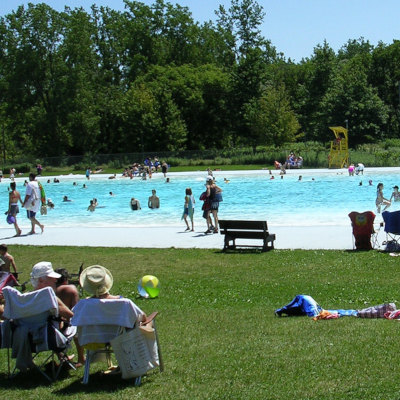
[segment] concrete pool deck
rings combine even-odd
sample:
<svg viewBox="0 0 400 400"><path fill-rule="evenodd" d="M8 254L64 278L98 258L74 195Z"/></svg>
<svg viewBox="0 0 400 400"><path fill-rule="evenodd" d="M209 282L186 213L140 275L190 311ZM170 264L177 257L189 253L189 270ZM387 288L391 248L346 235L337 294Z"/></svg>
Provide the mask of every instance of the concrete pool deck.
<svg viewBox="0 0 400 400"><path fill-rule="evenodd" d="M146 248L199 248L222 249L224 240L222 235L218 234L204 235L205 226L195 232L185 232L183 224L178 226L158 227L136 227L128 228L124 227L116 228L107 227L97 228L45 228L44 234L26 235L14 237L15 232L13 228L0 228L0 242L9 245L15 244L24 245L57 246L119 247ZM304 227L288 226L269 226L270 233L276 234L275 249L338 249L342 250L353 249L353 240L350 219L348 226L308 226ZM378 234L378 242L380 246L385 239L385 234L382 227ZM241 241L236 243L251 243L251 240ZM24 229L25 233L30 229ZM260 240L252 243L260 243Z"/></svg>

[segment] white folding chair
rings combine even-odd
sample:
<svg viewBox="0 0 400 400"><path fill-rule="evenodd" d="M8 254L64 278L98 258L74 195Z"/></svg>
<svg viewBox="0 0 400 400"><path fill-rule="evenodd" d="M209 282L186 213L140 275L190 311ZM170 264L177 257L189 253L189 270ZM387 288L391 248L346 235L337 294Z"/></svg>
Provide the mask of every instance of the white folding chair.
<svg viewBox="0 0 400 400"><path fill-rule="evenodd" d="M78 328L78 343L86 349L86 359L84 372L83 383L87 384L89 380L90 370L91 363L98 361L101 354L105 355L109 371L112 367L111 355L114 353L110 344L111 340L118 336L123 328L133 328L143 313L130 299L96 299L90 298L80 300L73 309L74 315L70 323ZM141 377L137 377L134 381L136 386L140 385Z"/></svg>
<svg viewBox="0 0 400 400"><path fill-rule="evenodd" d="M65 364L74 369L76 368L67 357L66 352L77 329L70 329L68 334L61 332L59 328L58 315L58 304L56 296L52 288L48 287L35 291L23 294L11 287L4 287L3 291L5 306L3 316L8 321L2 328L2 347L8 349L8 371L9 377L15 376L17 370L24 372L32 368L36 369L51 382L56 380ZM39 353L51 351L49 355L39 362ZM11 373L10 349L11 351L11 358L15 358L15 366ZM51 361L51 368L50 375L46 370L46 365Z"/></svg>

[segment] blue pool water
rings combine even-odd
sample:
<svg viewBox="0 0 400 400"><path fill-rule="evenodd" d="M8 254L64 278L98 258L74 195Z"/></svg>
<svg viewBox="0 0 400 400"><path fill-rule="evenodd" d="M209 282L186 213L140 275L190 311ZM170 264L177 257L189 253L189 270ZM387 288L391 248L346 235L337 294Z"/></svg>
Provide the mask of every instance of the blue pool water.
<svg viewBox="0 0 400 400"><path fill-rule="evenodd" d="M376 187L379 182L385 183L384 194L389 199L394 185L400 185L400 169L366 169L363 175L349 177L345 170L290 170L281 180L278 172L274 171L275 179L271 180L268 171L263 170L247 172L215 172L217 183L223 190L223 201L220 205L219 218L232 219L265 219L272 225L294 225L298 226L327 225L348 225L348 212L375 210ZM84 176L78 175L59 176L60 183L47 183L47 178L39 178L45 189L47 197L55 203L55 208L38 219L48 227L103 227L156 226L183 225L182 216L186 187L191 187L196 200L195 226L204 225L199 197L205 189L206 171L194 173L168 174L171 183L166 183L161 173L154 174L152 179L144 181L139 178L129 179L117 175L117 179L109 180L107 176L94 175L89 182ZM6 212L8 205L8 179L4 179L0 184L0 198L2 209ZM156 189L161 203L160 209L152 210L147 207L147 201L152 189ZM130 197L138 198L143 209L135 212L130 209ZM86 210L92 198L97 198L100 207L93 213ZM24 198L25 190L23 183L26 178L17 178L17 188ZM27 225L25 210L20 209L19 221L22 226ZM72 202L63 202L64 194L71 198ZM393 204L390 210L400 209L397 204ZM231 181L224 184L224 177ZM373 185L367 184L371 178ZM2 225L7 225L4 217ZM115 196L110 196L109 192L113 192ZM302 174L302 181L297 180Z"/></svg>

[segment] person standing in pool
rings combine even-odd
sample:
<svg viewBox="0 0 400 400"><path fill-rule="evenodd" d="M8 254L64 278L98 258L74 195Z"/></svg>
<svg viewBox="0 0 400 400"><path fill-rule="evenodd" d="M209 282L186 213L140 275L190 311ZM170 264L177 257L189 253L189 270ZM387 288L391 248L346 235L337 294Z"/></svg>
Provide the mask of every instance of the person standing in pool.
<svg viewBox="0 0 400 400"><path fill-rule="evenodd" d="M87 211L89 211L94 212L96 207L95 203L94 205L94 200L90 200L90 203L87 209Z"/></svg>
<svg viewBox="0 0 400 400"><path fill-rule="evenodd" d="M22 231L21 230L18 225L17 220L17 215L19 212L18 202L22 204L23 204L20 193L16 190L16 183L11 181L10 185L11 191L9 194L9 206L7 214L13 216L14 220L13 224L16 231L16 235L14 236L20 236Z"/></svg>
<svg viewBox="0 0 400 400"><path fill-rule="evenodd" d="M383 205L386 207L382 210L384 211L391 205L391 201L387 199L383 196L383 190L384 186L383 183L379 183L377 186L377 196L376 200L377 212L380 213L381 211L381 206Z"/></svg>
<svg viewBox="0 0 400 400"><path fill-rule="evenodd" d="M393 191L390 199L391 202L393 200L395 202L400 202L400 195L399 188L397 185L393 187Z"/></svg>
<svg viewBox="0 0 400 400"><path fill-rule="evenodd" d="M160 207L160 201L158 196L156 196L156 191L154 188L152 191L152 196L149 197L148 202L148 207L152 209L155 209Z"/></svg>
<svg viewBox="0 0 400 400"><path fill-rule="evenodd" d="M141 208L141 206L139 200L134 198L135 197L132 197L130 203L131 210L135 211L136 210L140 210Z"/></svg>

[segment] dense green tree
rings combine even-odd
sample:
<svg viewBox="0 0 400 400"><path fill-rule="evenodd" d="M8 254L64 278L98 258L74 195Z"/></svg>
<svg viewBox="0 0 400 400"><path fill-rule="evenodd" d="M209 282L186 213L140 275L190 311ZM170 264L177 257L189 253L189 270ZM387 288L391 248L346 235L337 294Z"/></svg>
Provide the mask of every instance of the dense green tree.
<svg viewBox="0 0 400 400"><path fill-rule="evenodd" d="M153 67L142 79L151 87L154 92L159 92L163 91L170 94L173 101L179 109L181 117L187 128L187 132L184 146L189 149L220 148L230 139L230 114L228 109L229 91L229 76L220 69L212 65L206 65L199 67L185 65L180 67Z"/></svg>
<svg viewBox="0 0 400 400"><path fill-rule="evenodd" d="M367 71L362 61L362 57L355 57L350 60L341 63L335 75L332 79L332 85L327 91L321 103L321 111L319 120L321 133L319 137L323 140L329 140L327 127L332 126L343 125L344 120L348 120L350 144L354 146L358 144L377 141L383 138L382 126L387 122L388 114L388 108L379 97L375 88L368 84L367 77Z"/></svg>
<svg viewBox="0 0 400 400"><path fill-rule="evenodd" d="M248 138L251 133L248 126L245 122L244 114L247 104L260 97L263 85L266 80L266 66L275 59L276 53L274 47L261 35L260 26L263 20L265 14L262 7L254 0L231 0L231 7L227 10L221 5L217 13L218 18L217 23L219 30L225 32L224 36L236 58L236 62L231 71L231 75L233 94L231 105L233 112L235 129L234 144L243 144L247 142Z"/></svg>
<svg viewBox="0 0 400 400"><path fill-rule="evenodd" d="M320 124L318 118L321 111L321 102L331 84L331 80L336 64L335 52L325 41L323 45L319 45L314 48L314 53L310 60L307 60L303 63L309 65L304 84L304 89L306 93L306 99L299 111L302 116L300 122L305 134L305 140L318 140L320 133Z"/></svg>
<svg viewBox="0 0 400 400"><path fill-rule="evenodd" d="M288 97L283 86L280 86L276 88L271 86L264 89L262 96L246 105L245 118L252 134L250 144L255 147L258 145L271 145L280 146L286 143L295 142L300 126L293 110L291 109Z"/></svg>
<svg viewBox="0 0 400 400"><path fill-rule="evenodd" d="M18 141L28 152L36 152L40 149L42 153L50 155L62 154L71 142L71 138L66 130L61 117L65 95L65 82L68 78L66 66L58 51L62 40L66 22L64 13L59 13L43 3L36 6L29 4L26 10L22 5L18 10L0 21L3 26L0 44L5 50L2 55L2 70L8 83L8 89L3 98L7 105L7 112L10 123L9 128L14 131L13 139Z"/></svg>
<svg viewBox="0 0 400 400"><path fill-rule="evenodd" d="M396 40L390 45L386 45L381 43L373 50L371 66L369 73L369 81L377 90L380 97L389 108L389 114L388 121L384 130L387 137L398 138L400 131L400 41Z"/></svg>
<svg viewBox="0 0 400 400"><path fill-rule="evenodd" d="M151 6L135 1L125 0L125 11L93 6L89 12L77 7L58 12L45 4L22 6L8 15L0 18L0 121L2 153L9 157L28 154L34 157L70 154L103 153L220 148L242 145L278 144L293 140L313 140L325 143L331 139L329 125L343 125L348 120L352 145L398 136L400 128L400 41L387 45L381 42L375 49L366 39L348 40L336 54L326 42L316 46L312 55L297 64L279 54L271 43L261 35L260 29L265 13L256 0L231 0L230 8L218 7L216 21L195 22L188 8L161 0L155 0Z"/></svg>

